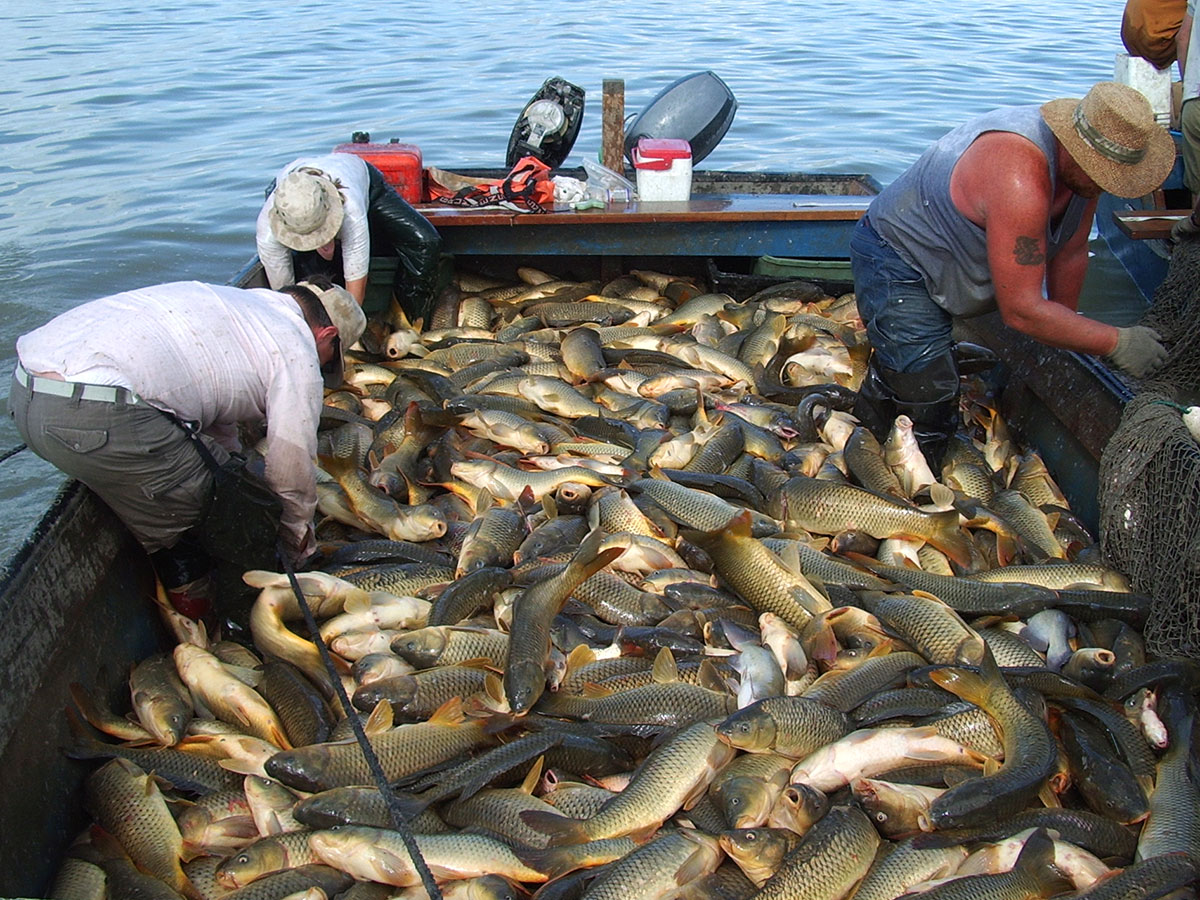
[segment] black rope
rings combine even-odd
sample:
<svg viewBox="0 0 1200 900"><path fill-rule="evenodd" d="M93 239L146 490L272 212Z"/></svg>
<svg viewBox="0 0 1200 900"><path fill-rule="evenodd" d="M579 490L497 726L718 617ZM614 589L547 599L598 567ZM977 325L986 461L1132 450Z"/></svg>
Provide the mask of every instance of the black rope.
<svg viewBox="0 0 1200 900"><path fill-rule="evenodd" d="M352 705L334 665L328 648L320 635L318 626L297 579L281 539L277 547L277 556L284 569L302 612L311 637L320 654L343 709L347 714L356 737L376 784L386 801L393 828L400 836L427 893L431 900L442 900L442 894L418 847L404 815L373 748L370 744L358 716L354 714Z"/></svg>
<svg viewBox="0 0 1200 900"><path fill-rule="evenodd" d="M27 448L27 444L19 444L0 455L0 464L23 450Z"/></svg>

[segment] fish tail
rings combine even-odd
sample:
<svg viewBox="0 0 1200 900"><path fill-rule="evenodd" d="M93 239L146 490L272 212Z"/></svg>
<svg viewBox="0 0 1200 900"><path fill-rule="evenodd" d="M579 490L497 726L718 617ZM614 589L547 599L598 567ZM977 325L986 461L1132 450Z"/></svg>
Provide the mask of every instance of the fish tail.
<svg viewBox="0 0 1200 900"><path fill-rule="evenodd" d="M978 549L969 536L960 525L960 517L957 510L950 510L936 514L937 524L933 532L927 539L967 573L978 571L983 567L983 559Z"/></svg>
<svg viewBox="0 0 1200 900"><path fill-rule="evenodd" d="M549 880L558 878L580 868L580 864L572 853L567 852L567 848L557 847L543 849L527 848L517 848L514 852L523 864L536 871L547 876Z"/></svg>
<svg viewBox="0 0 1200 900"><path fill-rule="evenodd" d="M928 674L931 680L960 698L979 705L983 702L988 692L988 687L984 679L978 674L967 669L948 667L931 670Z"/></svg>
<svg viewBox="0 0 1200 900"><path fill-rule="evenodd" d="M1046 897L1072 890L1073 885L1055 865L1055 852L1054 843L1045 828L1039 828L1028 838L1013 867L1014 870L1027 872L1035 881L1038 896Z"/></svg>
<svg viewBox="0 0 1200 900"><path fill-rule="evenodd" d="M549 836L550 847L582 843L589 840L586 826L588 821L570 818L543 810L525 810L520 813L521 820L531 828Z"/></svg>
<svg viewBox="0 0 1200 900"><path fill-rule="evenodd" d="M427 798L422 795L393 791L389 802L389 806L393 802L405 820L411 822L424 812L431 803L431 798Z"/></svg>

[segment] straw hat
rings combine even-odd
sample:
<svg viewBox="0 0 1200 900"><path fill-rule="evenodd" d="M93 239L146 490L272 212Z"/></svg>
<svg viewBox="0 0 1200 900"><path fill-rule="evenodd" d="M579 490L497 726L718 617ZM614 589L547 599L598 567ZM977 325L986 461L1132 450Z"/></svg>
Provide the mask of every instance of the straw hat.
<svg viewBox="0 0 1200 900"><path fill-rule="evenodd" d="M344 352L360 339L366 327L366 317L360 305L345 288L335 285L328 288L323 288L309 282L299 282L298 285L307 288L317 295L338 332L339 345L337 354L332 362L322 369L326 388L336 389L342 385L345 365Z"/></svg>
<svg viewBox="0 0 1200 900"><path fill-rule="evenodd" d="M344 213L342 198L333 180L316 170L302 169L288 173L273 191L273 205L268 214L272 230L277 240L290 249L303 252L314 250L329 242L337 233L343 221Z"/></svg>
<svg viewBox="0 0 1200 900"><path fill-rule="evenodd" d="M1165 129L1156 123L1149 101L1137 89L1114 82L1100 82L1093 86L1083 99L1066 98L1053 100L1040 107L1043 119L1073 159L1106 192L1122 198L1142 197L1160 187L1174 165L1176 150L1174 142Z"/></svg>

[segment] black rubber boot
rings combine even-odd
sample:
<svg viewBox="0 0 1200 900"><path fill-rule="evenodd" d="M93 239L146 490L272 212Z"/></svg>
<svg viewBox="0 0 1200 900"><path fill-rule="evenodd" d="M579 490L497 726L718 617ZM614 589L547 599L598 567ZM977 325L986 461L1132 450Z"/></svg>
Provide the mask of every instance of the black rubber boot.
<svg viewBox="0 0 1200 900"><path fill-rule="evenodd" d="M897 416L906 414L914 423L913 433L933 471L938 472L950 439L958 429L959 378L954 356L948 352L921 370L901 373L881 366L873 353L852 414L882 442L888 437Z"/></svg>
<svg viewBox="0 0 1200 900"><path fill-rule="evenodd" d="M881 443L886 439L893 425L896 414L896 398L892 390L884 379L883 372L889 371L878 366L877 357L872 353L868 365L867 372L859 389L857 398L851 412Z"/></svg>
<svg viewBox="0 0 1200 900"><path fill-rule="evenodd" d="M913 433L933 472L939 472L950 440L959 428L959 376L956 362L952 353L947 353L920 371L900 373L884 369L883 376L892 390L895 400L896 415L907 415L914 424Z"/></svg>
<svg viewBox="0 0 1200 900"><path fill-rule="evenodd" d="M368 220L372 243L386 246L398 256L394 285L396 296L411 322L421 317L427 324L430 320L438 281L438 270L442 241L437 229L388 185L375 167L369 166Z"/></svg>
<svg viewBox="0 0 1200 900"><path fill-rule="evenodd" d="M216 615L212 577L213 564L211 559L186 533L173 547L162 549L150 554L151 563L173 607L182 614L197 621L204 621L211 633L216 623Z"/></svg>

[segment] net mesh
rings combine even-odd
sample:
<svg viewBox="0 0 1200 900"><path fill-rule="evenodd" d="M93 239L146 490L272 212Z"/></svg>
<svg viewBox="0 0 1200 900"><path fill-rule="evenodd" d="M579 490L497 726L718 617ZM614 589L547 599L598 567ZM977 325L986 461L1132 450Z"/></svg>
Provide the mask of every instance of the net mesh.
<svg viewBox="0 0 1200 900"><path fill-rule="evenodd" d="M1200 401L1200 240L1179 245L1173 252L1169 270L1141 324L1155 328L1169 348L1169 360L1153 377L1143 382L1136 397L1127 404L1118 427L1103 452L1100 469L1100 536L1105 557L1128 574L1135 589L1153 598L1145 633L1146 647L1160 656L1185 656L1200 660L1200 446L1184 424L1180 407Z"/></svg>

